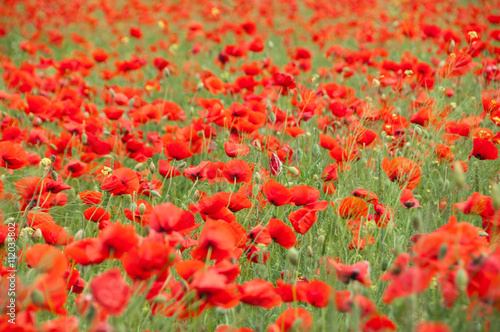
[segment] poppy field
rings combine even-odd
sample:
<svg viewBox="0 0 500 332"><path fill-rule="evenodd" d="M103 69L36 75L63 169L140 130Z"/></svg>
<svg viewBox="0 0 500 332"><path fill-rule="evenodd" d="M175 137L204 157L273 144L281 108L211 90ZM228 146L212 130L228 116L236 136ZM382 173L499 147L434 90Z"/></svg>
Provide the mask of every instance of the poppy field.
<svg viewBox="0 0 500 332"><path fill-rule="evenodd" d="M342 331L406 331L429 332L500 330L500 158L500 1L356 0L267 0L154 1L150 0L7 0L0 2L0 277L0 331L215 331L219 332Z"/></svg>

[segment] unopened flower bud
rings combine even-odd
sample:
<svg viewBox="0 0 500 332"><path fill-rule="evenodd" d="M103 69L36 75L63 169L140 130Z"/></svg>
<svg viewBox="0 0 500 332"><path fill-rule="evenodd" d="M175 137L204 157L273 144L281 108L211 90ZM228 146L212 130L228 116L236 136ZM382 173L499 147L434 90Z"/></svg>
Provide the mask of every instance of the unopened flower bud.
<svg viewBox="0 0 500 332"><path fill-rule="evenodd" d="M138 208L138 210L141 216L145 213L146 209L146 207L144 203L141 203Z"/></svg>
<svg viewBox="0 0 500 332"><path fill-rule="evenodd" d="M262 149L262 148L261 144L259 140L254 140L252 144L256 150L261 151Z"/></svg>
<svg viewBox="0 0 500 332"><path fill-rule="evenodd" d="M309 257L313 257L314 255L314 254L313 250L311 246L308 246L307 249L307 254Z"/></svg>
<svg viewBox="0 0 500 332"><path fill-rule="evenodd" d="M318 144L314 144L312 148L312 152L314 156L318 156L322 153L321 152L320 148Z"/></svg>
<svg viewBox="0 0 500 332"><path fill-rule="evenodd" d="M324 235L320 235L317 239L318 244L321 246L323 245L325 241L325 237Z"/></svg>
<svg viewBox="0 0 500 332"><path fill-rule="evenodd" d="M461 164L458 162L454 162L453 164L454 170L455 180L457 184L459 187L463 187L465 184L465 180L464 171L462 168Z"/></svg>
<svg viewBox="0 0 500 332"><path fill-rule="evenodd" d="M291 167L287 167L288 172L292 175L294 176L298 176L300 174L297 168L292 166Z"/></svg>
<svg viewBox="0 0 500 332"><path fill-rule="evenodd" d="M38 241L42 239L43 237L42 230L40 229L36 229L33 235L33 239L36 241Z"/></svg>
<svg viewBox="0 0 500 332"><path fill-rule="evenodd" d="M144 166L144 163L137 163L134 167L134 171L138 171L140 169Z"/></svg>
<svg viewBox="0 0 500 332"><path fill-rule="evenodd" d="M42 292L36 289L32 292L31 297L32 303L39 307L43 306L45 300Z"/></svg>
<svg viewBox="0 0 500 332"><path fill-rule="evenodd" d="M304 154L302 149L300 148L299 147L296 151L296 159L299 161L303 160L302 159Z"/></svg>
<svg viewBox="0 0 500 332"><path fill-rule="evenodd" d="M497 184L495 182L492 186L492 192L491 190L492 200L493 206L495 210L496 210L500 209L500 190Z"/></svg>
<svg viewBox="0 0 500 332"><path fill-rule="evenodd" d="M296 248L291 247L293 248L288 249L287 257L290 262L293 266L297 266L299 261L299 253Z"/></svg>
<svg viewBox="0 0 500 332"><path fill-rule="evenodd" d="M181 162L177 168L180 170L184 169L187 165L187 163L183 161L184 162Z"/></svg>
<svg viewBox="0 0 500 332"><path fill-rule="evenodd" d="M269 115L269 120L271 123L275 123L276 121L276 117L275 113L271 112Z"/></svg>
<svg viewBox="0 0 500 332"><path fill-rule="evenodd" d="M58 175L56 171L55 170L51 170L51 178L55 181L59 180L58 179Z"/></svg>
<svg viewBox="0 0 500 332"><path fill-rule="evenodd" d="M154 190L151 190L150 193L152 196L159 198L161 198L161 194Z"/></svg>
<svg viewBox="0 0 500 332"><path fill-rule="evenodd" d="M78 230L74 236L74 241L78 241L83 239L83 237L84 233L82 229L81 229L79 230Z"/></svg>
<svg viewBox="0 0 500 332"><path fill-rule="evenodd" d="M446 244L444 244L440 246L438 256L439 260L441 260L442 261L445 257L447 253L447 251L448 249Z"/></svg>
<svg viewBox="0 0 500 332"><path fill-rule="evenodd" d="M87 145L88 141L88 135L84 132L81 136L81 140L82 144Z"/></svg>
<svg viewBox="0 0 500 332"><path fill-rule="evenodd" d="M314 182L318 182L319 180L319 176L316 174L313 175L313 180Z"/></svg>
<svg viewBox="0 0 500 332"><path fill-rule="evenodd" d="M258 184L262 183L261 182L261 177L260 172L259 174L258 172L254 174L254 182Z"/></svg>
<svg viewBox="0 0 500 332"><path fill-rule="evenodd" d="M151 173L154 173L156 169L156 168L155 164L151 161L149 165L149 169Z"/></svg>
<svg viewBox="0 0 500 332"><path fill-rule="evenodd" d="M460 267L457 272L456 276L455 277L455 283L457 287L458 290L462 293L464 293L466 290L468 283L468 278L469 280L467 273L463 267Z"/></svg>

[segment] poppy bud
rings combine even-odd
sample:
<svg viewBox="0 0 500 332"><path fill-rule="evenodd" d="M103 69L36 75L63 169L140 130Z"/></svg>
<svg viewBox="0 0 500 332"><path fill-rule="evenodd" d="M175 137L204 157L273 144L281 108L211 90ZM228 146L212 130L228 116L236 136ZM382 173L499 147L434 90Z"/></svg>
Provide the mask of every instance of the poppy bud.
<svg viewBox="0 0 500 332"><path fill-rule="evenodd" d="M205 133L201 130L197 132L197 137L202 137L204 134Z"/></svg>
<svg viewBox="0 0 500 332"><path fill-rule="evenodd" d="M382 271L386 271L388 267L388 261L385 257L382 261L381 268Z"/></svg>
<svg viewBox="0 0 500 332"><path fill-rule="evenodd" d="M161 198L161 194L160 194L156 191L155 190L151 190L150 193L152 196L159 198Z"/></svg>
<svg viewBox="0 0 500 332"><path fill-rule="evenodd" d="M317 239L318 244L321 246L323 245L325 241L325 237L324 235L320 235Z"/></svg>
<svg viewBox="0 0 500 332"><path fill-rule="evenodd" d="M494 209L496 210L500 209L500 189L499 189L497 184L495 182L492 186L492 192L491 190L492 197L492 201Z"/></svg>
<svg viewBox="0 0 500 332"><path fill-rule="evenodd" d="M146 207L144 203L141 203L138 208L138 210L141 216L145 213L146 209Z"/></svg>
<svg viewBox="0 0 500 332"><path fill-rule="evenodd" d="M31 299L34 304L39 307L43 306L45 300L44 297L43 293L36 289L32 292L31 297Z"/></svg>
<svg viewBox="0 0 500 332"><path fill-rule="evenodd" d="M258 172L254 174L254 179L255 183L256 183L260 184L261 182L261 177L260 172L259 174Z"/></svg>
<svg viewBox="0 0 500 332"><path fill-rule="evenodd" d="M313 175L313 180L314 182L318 182L319 180L319 176L316 174Z"/></svg>
<svg viewBox="0 0 500 332"><path fill-rule="evenodd" d="M155 164L151 161L149 165L149 169L151 173L154 173L156 169L156 168Z"/></svg>
<svg viewBox="0 0 500 332"><path fill-rule="evenodd" d="M257 195L259 191L259 186L256 184L254 184L252 188L252 197L258 196Z"/></svg>
<svg viewBox="0 0 500 332"><path fill-rule="evenodd" d="M169 69L168 68L164 68L164 73L163 71L164 77L169 78L171 74Z"/></svg>
<svg viewBox="0 0 500 332"><path fill-rule="evenodd" d="M55 163L56 157L55 155L51 155L50 160L53 165L54 161ZM57 147L54 148L57 149Z"/></svg>
<svg viewBox="0 0 500 332"><path fill-rule="evenodd" d="M321 152L320 148L318 144L314 144L312 148L313 155L315 156L319 156Z"/></svg>
<svg viewBox="0 0 500 332"><path fill-rule="evenodd" d="M187 163L185 162L181 162L177 168L180 170L184 169L187 165Z"/></svg>
<svg viewBox="0 0 500 332"><path fill-rule="evenodd" d="M456 276L455 277L455 283L457 287L458 290L462 293L464 293L466 290L468 283L468 278L469 280L467 273L463 267L460 267L457 272Z"/></svg>
<svg viewBox="0 0 500 332"><path fill-rule="evenodd" d="M201 195L200 191L195 191L194 195L193 195L195 200L198 201L200 199Z"/></svg>
<svg viewBox="0 0 500 332"><path fill-rule="evenodd" d="M199 82L197 86L196 91L201 91L204 87L204 86L203 82Z"/></svg>
<svg viewBox="0 0 500 332"><path fill-rule="evenodd" d="M137 163L134 168L134 171L137 171L144 166L144 163Z"/></svg>
<svg viewBox="0 0 500 332"><path fill-rule="evenodd" d="M58 177L57 173L56 171L52 169L51 172L51 178L55 181L57 181Z"/></svg>
<svg viewBox="0 0 500 332"><path fill-rule="evenodd" d="M154 303L167 303L167 301L166 297L162 295L159 295L155 297L152 299L153 304Z"/></svg>
<svg viewBox="0 0 500 332"><path fill-rule="evenodd" d="M458 162L454 162L453 165L455 180L457 184L457 186L462 187L465 185L465 179L464 172L460 163Z"/></svg>
<svg viewBox="0 0 500 332"><path fill-rule="evenodd" d="M303 157L303 153L304 154L302 149L300 148L299 147L296 151L296 157L297 161L301 161Z"/></svg>
<svg viewBox="0 0 500 332"><path fill-rule="evenodd" d="M88 141L88 137L86 133L84 132L81 136L81 140L82 144L87 145Z"/></svg>
<svg viewBox="0 0 500 332"><path fill-rule="evenodd" d="M14 223L15 219L16 218L11 217L6 219L5 219L3 223L4 225L8 225Z"/></svg>
<svg viewBox="0 0 500 332"><path fill-rule="evenodd" d="M259 140L254 140L252 144L256 150L261 151L262 149L262 148L261 144Z"/></svg>
<svg viewBox="0 0 500 332"><path fill-rule="evenodd" d="M314 255L314 254L313 250L311 246L308 246L307 249L307 255L312 258Z"/></svg>
<svg viewBox="0 0 500 332"><path fill-rule="evenodd" d="M447 245L445 244L443 244L439 249L438 257L441 262L445 257L447 253Z"/></svg>
<svg viewBox="0 0 500 332"><path fill-rule="evenodd" d="M78 241L83 239L83 236L84 234L82 229L78 230L76 234L74 236L74 241Z"/></svg>
<svg viewBox="0 0 500 332"><path fill-rule="evenodd" d="M381 83L380 82L378 79L374 78L372 81L372 85L376 86L374 87L379 87Z"/></svg>
<svg viewBox="0 0 500 332"><path fill-rule="evenodd" d="M269 114L269 118L270 122L275 123L276 121L276 117L275 113L270 112L272 113Z"/></svg>
<svg viewBox="0 0 500 332"><path fill-rule="evenodd" d="M412 218L412 225L413 229L417 232L420 231L422 222L422 217L420 213L421 212L417 212Z"/></svg>
<svg viewBox="0 0 500 332"><path fill-rule="evenodd" d="M42 240L43 236L41 229L36 229L33 235L33 239L36 241Z"/></svg>
<svg viewBox="0 0 500 332"><path fill-rule="evenodd" d="M287 257L290 262L293 266L297 266L298 265L299 257L299 253L296 249L292 247L293 248L288 249Z"/></svg>
<svg viewBox="0 0 500 332"><path fill-rule="evenodd" d="M115 91L113 89L109 89L109 92L113 99L114 97L115 99Z"/></svg>
<svg viewBox="0 0 500 332"><path fill-rule="evenodd" d="M453 53L454 50L456 45L455 41L452 39L451 38L450 44L448 49L448 53Z"/></svg>
<svg viewBox="0 0 500 332"><path fill-rule="evenodd" d="M298 176L300 174L298 169L295 167L287 167L287 169L290 174L294 176Z"/></svg>

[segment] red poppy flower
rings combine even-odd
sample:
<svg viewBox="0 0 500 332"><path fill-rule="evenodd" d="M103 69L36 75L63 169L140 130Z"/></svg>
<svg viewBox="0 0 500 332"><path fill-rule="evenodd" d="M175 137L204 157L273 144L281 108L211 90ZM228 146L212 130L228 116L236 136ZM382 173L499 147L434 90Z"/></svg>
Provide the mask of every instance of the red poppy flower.
<svg viewBox="0 0 500 332"><path fill-rule="evenodd" d="M480 160L493 160L498 159L498 150L494 143L486 139L474 138L473 141L473 148L469 157L469 160L473 156Z"/></svg>
<svg viewBox="0 0 500 332"><path fill-rule="evenodd" d="M198 245L191 253L194 259L206 259L210 252L210 259L221 260L228 257L236 247L237 241L238 239L236 234L232 227L225 221L214 220L210 219L206 223L200 235Z"/></svg>
<svg viewBox="0 0 500 332"><path fill-rule="evenodd" d="M368 206L366 202L360 198L356 197L347 197L342 200L339 205L336 212L341 218L346 219L354 219L363 218L368 215Z"/></svg>
<svg viewBox="0 0 500 332"><path fill-rule="evenodd" d="M475 214L480 216L484 219L489 219L493 217L495 212L493 205L493 201L491 197L483 195L475 191L466 201L460 203L456 203L455 206L458 210L467 215L471 214Z"/></svg>
<svg viewBox="0 0 500 332"><path fill-rule="evenodd" d="M292 195L291 202L298 206L306 205L312 203L317 202L319 198L320 194L319 190L309 186L305 185L300 185L298 186L294 186L289 189Z"/></svg>
<svg viewBox="0 0 500 332"><path fill-rule="evenodd" d="M447 325L445 323L437 322L422 322L417 325L415 332L452 332L451 328Z"/></svg>
<svg viewBox="0 0 500 332"><path fill-rule="evenodd" d="M98 242L100 251L105 255L112 258L119 258L128 251L132 249L137 245L139 240L133 225L123 225L119 223L113 223L111 224L99 233L98 238L99 242Z"/></svg>
<svg viewBox="0 0 500 332"><path fill-rule="evenodd" d="M412 191L408 189L404 189L402 192L400 199L400 202L403 207L410 209L421 207L418 201L414 197Z"/></svg>
<svg viewBox="0 0 500 332"><path fill-rule="evenodd" d="M294 229L297 233L304 234L310 229L317 219L316 211L305 208L300 209L295 211L289 214L289 219Z"/></svg>
<svg viewBox="0 0 500 332"><path fill-rule="evenodd" d="M40 274L34 283L33 287L36 291L40 292L43 296L41 303L35 303L36 306L43 309L56 314L62 315L66 315L67 311L65 307L67 299L66 280L61 276L55 276L51 274Z"/></svg>
<svg viewBox="0 0 500 332"><path fill-rule="evenodd" d="M113 268L93 278L90 287L95 301L108 313L115 316L119 316L124 311L128 305L129 300L132 294L132 290L123 279L119 269Z"/></svg>
<svg viewBox="0 0 500 332"><path fill-rule="evenodd" d="M98 264L102 262L106 259L106 254L101 251L99 240L95 238L87 238L82 240L73 242L67 245L64 250L65 255L71 259L77 264L85 265L94 264Z"/></svg>
<svg viewBox="0 0 500 332"><path fill-rule="evenodd" d="M114 195L119 195L128 194L133 195L133 193L139 191L140 185L139 179L136 173L132 170L128 168L119 168L114 170L112 174L106 178L100 188Z"/></svg>
<svg viewBox="0 0 500 332"><path fill-rule="evenodd" d="M276 206L281 206L287 204L289 204L292 197L292 195L288 188L272 179L270 181L263 184L262 186L262 190L266 197L267 197L267 201Z"/></svg>
<svg viewBox="0 0 500 332"><path fill-rule="evenodd" d="M101 207L91 207L89 208L88 208L83 212L85 219L90 220L88 221L98 222L101 220L108 220L111 218L111 214L103 208Z"/></svg>
<svg viewBox="0 0 500 332"><path fill-rule="evenodd" d="M159 164L158 162L159 167L158 171L163 177L170 178L176 177L181 175L180 171L175 167L170 164L170 162L163 160L159 160Z"/></svg>
<svg viewBox="0 0 500 332"><path fill-rule="evenodd" d="M372 284L369 273L370 267L370 262L366 261L359 262L352 265L345 265L337 262L333 260L329 259L328 261L330 265L334 268L337 278L344 283L348 283L353 280L360 282L363 286L370 287Z"/></svg>
<svg viewBox="0 0 500 332"><path fill-rule="evenodd" d="M174 232L181 232L190 229L195 226L195 219L192 213L188 211L184 211L179 208L171 203L164 203L154 207L149 218L149 222L150 228L158 232L164 232L168 234Z"/></svg>
<svg viewBox="0 0 500 332"><path fill-rule="evenodd" d="M376 205L378 202L378 198L376 194L372 192L362 188L354 190L351 194L354 195L352 196L358 197L363 199L369 203Z"/></svg>
<svg viewBox="0 0 500 332"><path fill-rule="evenodd" d="M324 181L336 181L338 178L338 164L334 164L330 165L327 165L324 170L321 177Z"/></svg>
<svg viewBox="0 0 500 332"><path fill-rule="evenodd" d="M35 229L40 229L45 240L47 244L60 245L66 245L69 240L69 233L62 227L56 224L51 215L47 213L41 212L29 211L27 217L29 226Z"/></svg>
<svg viewBox="0 0 500 332"><path fill-rule="evenodd" d="M247 304L256 306L260 306L269 309L281 305L281 298L274 290L273 283L260 279L254 279L249 281L238 287L238 291L242 294L241 295L240 301Z"/></svg>
<svg viewBox="0 0 500 332"><path fill-rule="evenodd" d="M305 292L307 301L310 304L316 307L323 308L329 305L333 291L332 287L322 281L318 280L312 280L308 285Z"/></svg>
<svg viewBox="0 0 500 332"><path fill-rule="evenodd" d="M406 297L414 294L418 294L424 291L429 285L432 279L433 275L430 271L413 267L410 267L397 276L386 289L383 296L383 302L386 304L390 304L394 299L402 297Z"/></svg>
<svg viewBox="0 0 500 332"><path fill-rule="evenodd" d="M296 236L292 229L288 226L282 221L278 219L269 219L269 223L266 227L272 240L277 243L284 248L288 249L294 246L296 242Z"/></svg>
<svg viewBox="0 0 500 332"><path fill-rule="evenodd" d="M420 182L421 178L421 171L419 166L412 160L402 157L397 157L391 160L385 158L382 162L382 167L385 173L386 173L390 180L397 183L401 189L408 188L406 189L412 190L416 188Z"/></svg>
<svg viewBox="0 0 500 332"><path fill-rule="evenodd" d="M396 326L386 315L375 315L366 321L362 326L362 331L365 332L390 331L395 331L397 327Z"/></svg>
<svg viewBox="0 0 500 332"><path fill-rule="evenodd" d="M101 203L103 194L99 192L86 190L84 191L79 193L78 195L84 204L89 205L97 205Z"/></svg>
<svg viewBox="0 0 500 332"><path fill-rule="evenodd" d="M222 93L226 92L225 91L224 83L217 77L213 75L210 75L202 80L205 87L209 92L215 95Z"/></svg>
<svg viewBox="0 0 500 332"><path fill-rule="evenodd" d="M246 156L248 155L250 150L248 146L244 144L240 144L231 142L227 140L224 144L224 150L227 156L231 157L232 158L237 157Z"/></svg>
<svg viewBox="0 0 500 332"><path fill-rule="evenodd" d="M30 247L24 253L24 257L29 266L34 269L41 273L47 273L56 276L62 276L65 274L68 267L67 260L63 253L58 249L53 246L46 244L38 244Z"/></svg>
<svg viewBox="0 0 500 332"><path fill-rule="evenodd" d="M9 141L2 141L0 144L0 166L10 169L16 170L29 165L26 152L20 145L13 143Z"/></svg>
<svg viewBox="0 0 500 332"><path fill-rule="evenodd" d="M193 154L188 145L188 143L182 142L178 140L173 140L166 143L165 144L165 155L170 158L172 158L178 160L182 160L188 158L190 158Z"/></svg>
<svg viewBox="0 0 500 332"><path fill-rule="evenodd" d="M355 301L360 311L361 319L374 314L378 311L376 307L370 300L363 296L359 294L353 296L350 291L346 290L342 290L335 293L335 303L336 307L339 312L351 312Z"/></svg>
<svg viewBox="0 0 500 332"><path fill-rule="evenodd" d="M232 159L224 164L222 172L223 177L230 183L250 182L252 178L252 171L249 164L246 161L238 159Z"/></svg>
<svg viewBox="0 0 500 332"><path fill-rule="evenodd" d="M278 318L268 329L269 332L290 332L295 331L306 332L310 331L313 325L312 315L305 309L298 307L296 308L291 308L284 311Z"/></svg>

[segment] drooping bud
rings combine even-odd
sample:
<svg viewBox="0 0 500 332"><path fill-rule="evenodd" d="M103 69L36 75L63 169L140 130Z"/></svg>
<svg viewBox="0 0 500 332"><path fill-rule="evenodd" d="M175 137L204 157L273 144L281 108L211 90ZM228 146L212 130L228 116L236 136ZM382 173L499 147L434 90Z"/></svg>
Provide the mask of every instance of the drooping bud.
<svg viewBox="0 0 500 332"><path fill-rule="evenodd" d="M58 175L56 171L52 169L51 172L51 178L55 181L59 180L58 179Z"/></svg>
<svg viewBox="0 0 500 332"><path fill-rule="evenodd" d="M140 169L144 166L144 163L137 163L134 167L134 171L138 171Z"/></svg>
<svg viewBox="0 0 500 332"><path fill-rule="evenodd" d="M150 193L152 196L159 198L161 198L161 194L160 194L156 191L155 190L151 190Z"/></svg>
<svg viewBox="0 0 500 332"><path fill-rule="evenodd" d="M271 112L269 115L269 120L271 123L275 123L276 121L276 117L275 113Z"/></svg>
<svg viewBox="0 0 500 332"><path fill-rule="evenodd" d="M155 164L151 161L149 165L149 169L151 173L154 173L156 169L156 168Z"/></svg>
<svg viewBox="0 0 500 332"><path fill-rule="evenodd" d="M290 166L292 167L287 167L288 172L293 176L297 176L301 173L299 171L296 167Z"/></svg>
<svg viewBox="0 0 500 332"><path fill-rule="evenodd" d="M303 154L304 156L303 150L300 148L299 147L296 151L296 154L295 154L297 161L301 161L303 158Z"/></svg>
<svg viewBox="0 0 500 332"><path fill-rule="evenodd" d="M81 140L82 144L87 145L88 141L88 135L84 132L81 136Z"/></svg>

